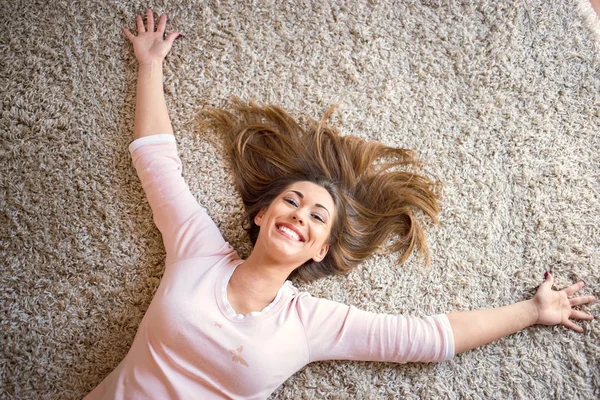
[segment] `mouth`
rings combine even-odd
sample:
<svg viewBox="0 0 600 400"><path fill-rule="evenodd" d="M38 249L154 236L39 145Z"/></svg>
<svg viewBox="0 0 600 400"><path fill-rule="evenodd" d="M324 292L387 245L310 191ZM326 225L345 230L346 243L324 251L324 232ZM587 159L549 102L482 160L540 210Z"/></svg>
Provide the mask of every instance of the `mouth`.
<svg viewBox="0 0 600 400"><path fill-rule="evenodd" d="M281 223L276 225L277 230L289 238L300 242L304 242L306 240L305 239L301 232L300 232L293 226L289 224L283 223Z"/></svg>

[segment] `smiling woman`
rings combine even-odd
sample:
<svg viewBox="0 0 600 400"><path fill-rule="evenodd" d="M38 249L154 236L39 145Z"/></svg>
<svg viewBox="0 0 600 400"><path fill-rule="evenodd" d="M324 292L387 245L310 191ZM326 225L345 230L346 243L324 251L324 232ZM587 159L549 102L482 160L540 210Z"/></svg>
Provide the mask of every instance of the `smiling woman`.
<svg viewBox="0 0 600 400"><path fill-rule="evenodd" d="M555 279L548 273L533 298L504 307L419 317L371 313L302 292L287 280L291 275L307 281L328 275L346 273L375 251L400 252L400 263L406 260L414 249L428 257L425 236L415 213L421 212L437 223L438 199L434 182L413 170L420 166L412 151L341 135L326 123L334 109L330 108L320 122L310 119L306 130L278 106L233 101L233 112L217 109L207 111L203 126L214 129L228 140L236 182L247 210L245 226L255 247L245 261L228 244L184 180L162 88L162 62L178 34L165 35L166 15L161 16L156 33L151 10L147 10L148 30L138 16L138 37L124 30L140 63L134 135L129 151L166 249L165 273L124 360L88 395L87 399L125 399L140 398L265 399L288 378L309 363L322 360L352 360L398 362L441 361L534 324L563 325L577 331L584 330L570 319L592 319L591 315L571 308L594 301L594 297L570 297L584 286L581 282L559 291L551 289Z"/></svg>
<svg viewBox="0 0 600 400"><path fill-rule="evenodd" d="M309 181L301 181L293 184L274 200L269 207L260 211L254 219L254 223L260 228L259 235L254 245L255 248L261 248L273 258L279 249L278 245L269 240L272 232L275 239L288 238L282 243L288 243L290 239L295 245L291 248L292 252L283 252L275 263L279 265L288 265L293 269L307 261L307 257L317 263L321 262L327 254L330 245L329 240L333 218L328 217L327 208L334 210L333 199L323 187ZM319 202L324 203L328 206L322 206Z"/></svg>
<svg viewBox="0 0 600 400"><path fill-rule="evenodd" d="M254 219L263 210L267 209L274 199L293 183L303 181L310 182L326 190L333 200L335 213L328 242L329 250L322 261L315 261L308 254L303 263L291 273L291 277L309 281L330 275L347 273L377 250L387 253L400 252L399 263L403 263L416 248L429 261L426 239L420 222L414 215L420 211L437 223L438 205L437 183L414 171L421 166L412 150L389 147L377 142L368 142L355 136L344 136L326 123L336 107L331 107L319 122L308 118L307 129L302 128L291 116L278 106L270 105L261 106L252 102L245 104L235 97L232 103L234 113L221 109L213 109L205 112L204 127L213 129L228 139L229 157L234 169L237 185L247 211L246 228L254 245L256 244L260 230ZM385 243L393 235L394 242Z"/></svg>

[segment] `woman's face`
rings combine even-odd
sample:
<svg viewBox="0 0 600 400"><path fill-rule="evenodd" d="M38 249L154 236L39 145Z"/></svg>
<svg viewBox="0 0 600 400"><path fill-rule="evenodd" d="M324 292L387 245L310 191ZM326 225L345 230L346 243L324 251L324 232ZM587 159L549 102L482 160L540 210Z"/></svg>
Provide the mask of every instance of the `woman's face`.
<svg viewBox="0 0 600 400"><path fill-rule="evenodd" d="M334 202L328 191L320 185L306 181L300 181L292 184L277 197L266 210L259 212L254 221L260 228L257 244L261 242L267 250L272 258L299 266L310 259L319 262L325 257L329 248L328 240L335 217Z"/></svg>

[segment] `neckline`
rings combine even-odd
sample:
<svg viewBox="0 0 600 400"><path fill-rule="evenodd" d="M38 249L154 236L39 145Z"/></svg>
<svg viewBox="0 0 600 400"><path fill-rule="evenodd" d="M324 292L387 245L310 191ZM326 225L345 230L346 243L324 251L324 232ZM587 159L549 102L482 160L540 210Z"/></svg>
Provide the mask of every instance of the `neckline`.
<svg viewBox="0 0 600 400"><path fill-rule="evenodd" d="M222 282L217 289L219 289L217 295L219 302L223 305L222 313L230 320L242 322L266 317L272 313L274 309L278 309L283 302L281 300L284 291L287 286L291 286L292 282L287 279L278 291L276 296L273 301L260 311L254 311L244 315L236 312L228 301L227 294L227 287L230 279L236 268L244 262L244 260L240 260L242 261L225 270L222 276Z"/></svg>

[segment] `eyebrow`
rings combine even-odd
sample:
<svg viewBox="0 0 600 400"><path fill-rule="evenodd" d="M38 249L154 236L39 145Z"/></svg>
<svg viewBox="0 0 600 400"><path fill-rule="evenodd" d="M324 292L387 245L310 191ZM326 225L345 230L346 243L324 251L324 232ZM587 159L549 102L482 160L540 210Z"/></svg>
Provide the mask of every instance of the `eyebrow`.
<svg viewBox="0 0 600 400"><path fill-rule="evenodd" d="M303 200L304 196L301 192L295 190L291 190L292 192L296 194L301 198L302 198ZM316 206L322 208L326 211L327 211L330 216L330 213L328 209L324 206L318 203L316 203Z"/></svg>

